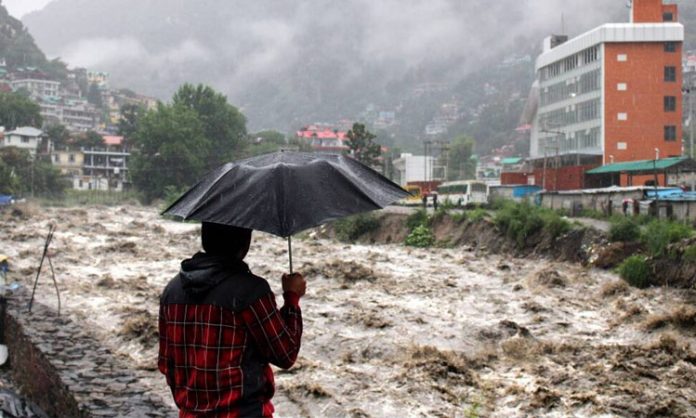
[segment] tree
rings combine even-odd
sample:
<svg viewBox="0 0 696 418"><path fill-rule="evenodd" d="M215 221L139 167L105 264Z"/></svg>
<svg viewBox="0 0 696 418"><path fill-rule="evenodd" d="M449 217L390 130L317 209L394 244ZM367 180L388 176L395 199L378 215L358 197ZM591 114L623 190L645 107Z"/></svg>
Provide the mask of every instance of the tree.
<svg viewBox="0 0 696 418"><path fill-rule="evenodd" d="M197 114L202 126L203 132L210 145L210 150L207 162L207 168L212 168L235 158L243 149L246 136L246 119L236 108L227 102L227 98L210 87L200 84L196 86L189 84L183 84L175 94L172 101L173 105L191 110Z"/></svg>
<svg viewBox="0 0 696 418"><path fill-rule="evenodd" d="M16 93L8 93L0 92L0 126L4 126L9 131L21 126L30 126L39 127L42 123L42 119L40 115L40 106L31 100Z"/></svg>
<svg viewBox="0 0 696 418"><path fill-rule="evenodd" d="M139 119L147 112L143 106L135 104L125 104L120 108L121 117L118 123L118 133L128 140L133 138L137 130Z"/></svg>
<svg viewBox="0 0 696 418"><path fill-rule="evenodd" d="M98 133L94 131L88 131L77 139L76 144L81 147L90 148L95 148L104 145L104 140L103 136Z"/></svg>
<svg viewBox="0 0 696 418"><path fill-rule="evenodd" d="M474 146L474 141L472 138L465 136L457 136L452 142L450 146L447 176L447 180L458 180L471 179L475 177L476 164L472 158Z"/></svg>
<svg viewBox="0 0 696 418"><path fill-rule="evenodd" d="M355 159L369 166L375 166L379 164L379 157L381 154L381 146L373 141L377 137L367 130L364 124L354 123L352 129L348 131L347 136L349 140L347 145Z"/></svg>
<svg viewBox="0 0 696 418"><path fill-rule="evenodd" d="M147 112L139 121L133 140L135 145L129 165L132 181L136 188L143 192L147 202L164 197L165 190L174 188L178 191L190 186L207 170L206 160L210 157L210 141L206 138L204 127L197 112L185 106L159 104L156 110Z"/></svg>
<svg viewBox="0 0 696 418"><path fill-rule="evenodd" d="M53 143L56 149L62 149L66 147L70 141L71 138L70 133L64 125L60 124L54 124L46 127L45 132L47 136Z"/></svg>
<svg viewBox="0 0 696 418"><path fill-rule="evenodd" d="M33 194L48 196L57 196L63 193L66 186L66 182L57 169L48 161L32 158L29 152L15 147L0 148L0 193L22 196Z"/></svg>

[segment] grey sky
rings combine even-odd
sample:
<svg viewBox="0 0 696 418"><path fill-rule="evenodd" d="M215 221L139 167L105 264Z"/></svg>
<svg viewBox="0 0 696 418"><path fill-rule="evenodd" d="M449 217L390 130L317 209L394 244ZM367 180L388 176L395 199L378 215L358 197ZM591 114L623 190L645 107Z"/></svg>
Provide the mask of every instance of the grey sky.
<svg viewBox="0 0 696 418"><path fill-rule="evenodd" d="M24 15L32 11L38 10L42 8L53 0L2 0L2 4L7 8L9 12L13 17L20 18Z"/></svg>

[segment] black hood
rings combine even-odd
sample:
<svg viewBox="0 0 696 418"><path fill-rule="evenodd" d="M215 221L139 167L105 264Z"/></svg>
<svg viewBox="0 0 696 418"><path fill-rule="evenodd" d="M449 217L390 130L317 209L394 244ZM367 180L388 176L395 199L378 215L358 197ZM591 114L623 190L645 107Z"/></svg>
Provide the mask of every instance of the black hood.
<svg viewBox="0 0 696 418"><path fill-rule="evenodd" d="M180 276L183 288L185 292L191 295L200 296L204 295L221 282L232 275L246 272L250 272L247 264L240 260L218 255L212 255L200 252L189 259L184 260L181 264Z"/></svg>

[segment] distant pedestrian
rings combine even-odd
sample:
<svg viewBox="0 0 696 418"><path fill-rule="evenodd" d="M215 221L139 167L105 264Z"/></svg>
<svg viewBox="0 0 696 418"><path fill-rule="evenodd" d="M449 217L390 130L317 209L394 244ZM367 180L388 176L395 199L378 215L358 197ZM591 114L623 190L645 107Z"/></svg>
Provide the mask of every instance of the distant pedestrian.
<svg viewBox="0 0 696 418"><path fill-rule="evenodd" d="M427 194L425 194L422 196L422 200L423 208L426 209L427 209Z"/></svg>
<svg viewBox="0 0 696 418"><path fill-rule="evenodd" d="M433 194L432 200L433 198L433 203L434 211L437 211L438 207L438 196L437 194Z"/></svg>

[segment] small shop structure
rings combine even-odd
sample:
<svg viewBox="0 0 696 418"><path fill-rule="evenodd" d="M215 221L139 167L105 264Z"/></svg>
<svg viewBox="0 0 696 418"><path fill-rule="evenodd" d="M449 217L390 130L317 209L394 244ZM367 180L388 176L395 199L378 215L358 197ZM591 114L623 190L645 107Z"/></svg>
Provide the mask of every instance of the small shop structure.
<svg viewBox="0 0 696 418"><path fill-rule="evenodd" d="M623 184L629 186L677 186L693 190L696 179L696 161L687 157L676 157L661 159L632 161L609 164L586 171L586 184L592 188L598 188L616 186Z"/></svg>

